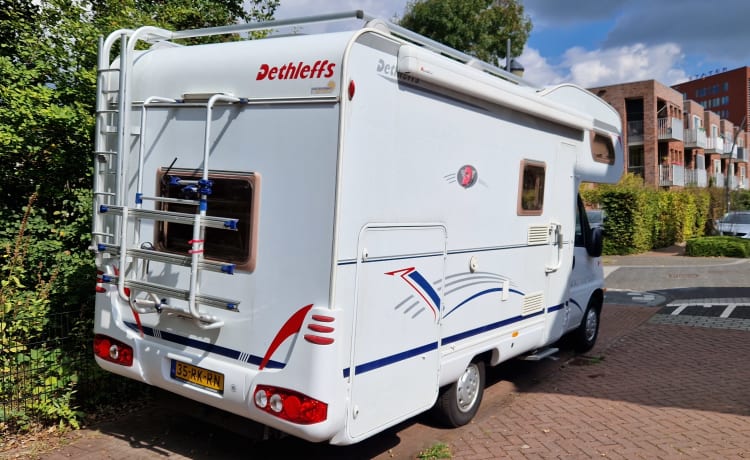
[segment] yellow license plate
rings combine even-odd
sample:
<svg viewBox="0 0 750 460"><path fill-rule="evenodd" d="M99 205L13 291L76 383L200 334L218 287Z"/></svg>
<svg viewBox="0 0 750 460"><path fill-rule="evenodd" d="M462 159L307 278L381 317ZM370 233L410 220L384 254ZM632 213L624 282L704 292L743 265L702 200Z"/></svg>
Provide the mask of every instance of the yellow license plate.
<svg viewBox="0 0 750 460"><path fill-rule="evenodd" d="M198 386L222 393L224 388L224 375L220 373L196 366L178 361L172 359L171 364L171 374L172 378L182 381L194 384Z"/></svg>

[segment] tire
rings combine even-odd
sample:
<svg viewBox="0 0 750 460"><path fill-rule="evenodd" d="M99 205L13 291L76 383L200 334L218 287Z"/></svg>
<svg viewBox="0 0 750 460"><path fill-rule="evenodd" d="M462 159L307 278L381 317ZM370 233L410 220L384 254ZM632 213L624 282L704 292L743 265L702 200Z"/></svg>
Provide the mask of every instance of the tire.
<svg viewBox="0 0 750 460"><path fill-rule="evenodd" d="M593 297L589 302L583 317L581 323L575 331L573 335L574 340L573 345L576 352L581 353L585 353L593 348L598 337L601 306Z"/></svg>
<svg viewBox="0 0 750 460"><path fill-rule="evenodd" d="M446 424L451 427L457 427L465 425L473 419L477 412L482 400L485 383L485 363L481 360L474 360L467 367L457 381L441 390L435 407L438 417Z"/></svg>

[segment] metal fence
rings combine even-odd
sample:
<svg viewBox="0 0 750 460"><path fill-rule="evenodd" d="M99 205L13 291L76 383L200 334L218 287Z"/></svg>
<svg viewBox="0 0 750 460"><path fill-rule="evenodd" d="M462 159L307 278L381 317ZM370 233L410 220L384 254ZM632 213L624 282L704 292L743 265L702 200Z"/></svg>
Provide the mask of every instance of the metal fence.
<svg viewBox="0 0 750 460"><path fill-rule="evenodd" d="M115 402L134 390L134 385L126 379L106 373L99 369L93 358L92 344L92 315L85 310L50 313L36 317L9 317L0 308L0 326L5 326L0 332L0 337L5 345L0 351L0 422L10 426L21 426L33 421L53 422L80 418L75 411L90 410L94 407ZM41 331L22 345L6 340L6 329L10 328Z"/></svg>

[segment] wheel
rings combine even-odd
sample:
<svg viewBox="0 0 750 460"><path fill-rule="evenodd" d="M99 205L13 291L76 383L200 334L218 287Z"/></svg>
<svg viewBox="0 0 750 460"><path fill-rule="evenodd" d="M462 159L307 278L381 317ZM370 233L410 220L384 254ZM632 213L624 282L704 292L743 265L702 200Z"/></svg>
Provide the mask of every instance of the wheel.
<svg viewBox="0 0 750 460"><path fill-rule="evenodd" d="M485 382L485 366L483 361L475 360L470 363L456 382L442 390L436 403L437 414L446 424L452 427L458 427L469 423L477 413L482 399Z"/></svg>
<svg viewBox="0 0 750 460"><path fill-rule="evenodd" d="M598 335L601 308L595 299L591 298L588 305L581 323L574 333L574 347L577 352L582 353L586 352L592 349L596 342Z"/></svg>

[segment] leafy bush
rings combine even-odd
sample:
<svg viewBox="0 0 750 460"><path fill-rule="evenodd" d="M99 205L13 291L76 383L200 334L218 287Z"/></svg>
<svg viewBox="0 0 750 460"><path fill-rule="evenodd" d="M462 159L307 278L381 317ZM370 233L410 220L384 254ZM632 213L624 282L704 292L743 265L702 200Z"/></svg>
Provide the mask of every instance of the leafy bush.
<svg viewBox="0 0 750 460"><path fill-rule="evenodd" d="M0 401L22 402L23 411L10 411L0 410L0 422L22 428L28 423L32 416L40 420L57 422L78 428L80 413L71 405L78 374L70 368L70 361L66 353L52 342L45 340L50 324L50 312L53 306L49 296L57 282L59 270L55 267L46 272L42 264L29 264L30 238L27 231L36 197L36 193L28 200L13 246L6 243L0 273L0 371Z"/></svg>
<svg viewBox="0 0 750 460"><path fill-rule="evenodd" d="M604 254L630 254L644 252L655 248L666 247L705 234L708 224L711 220L711 205L714 201L707 190L690 188L675 190L662 190L646 187L640 177L627 173L617 185L601 185L592 189L585 188L580 191L585 204L603 208L607 216L605 224Z"/></svg>
<svg viewBox="0 0 750 460"><path fill-rule="evenodd" d="M732 236L714 236L708 237L693 238L687 241L685 255L696 257L730 257L745 258L750 257L750 240L740 238Z"/></svg>

